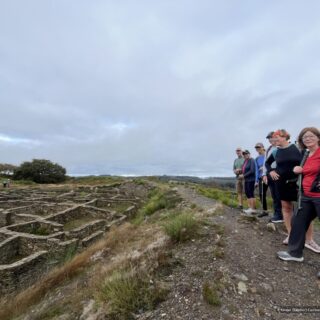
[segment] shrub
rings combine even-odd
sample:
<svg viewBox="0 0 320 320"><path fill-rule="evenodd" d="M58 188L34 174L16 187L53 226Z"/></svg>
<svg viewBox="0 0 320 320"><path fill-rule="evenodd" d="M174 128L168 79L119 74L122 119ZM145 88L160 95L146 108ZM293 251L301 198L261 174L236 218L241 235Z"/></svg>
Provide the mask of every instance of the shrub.
<svg viewBox="0 0 320 320"><path fill-rule="evenodd" d="M135 313L141 310L150 310L159 302L163 300L166 294L165 290L153 285L149 276L142 272L137 272L132 269L128 271L120 271L115 272L105 280L101 288L101 297L108 302L108 312L112 319L134 319L133 313Z"/></svg>
<svg viewBox="0 0 320 320"><path fill-rule="evenodd" d="M164 227L165 231L170 237L173 241L177 241L178 242L186 240L191 238L196 232L198 228L199 224L199 222L194 218L192 214L188 213L182 213L178 215L173 215L169 221L164 224Z"/></svg>
<svg viewBox="0 0 320 320"><path fill-rule="evenodd" d="M215 306L220 306L221 304L217 288L215 286L211 286L208 282L205 282L203 285L202 292L204 300L209 304Z"/></svg>
<svg viewBox="0 0 320 320"><path fill-rule="evenodd" d="M24 179L33 181L39 183L54 183L61 182L65 181L66 177L66 169L56 163L52 163L52 162L48 160L38 159L33 159L32 162L25 162L20 165L14 172L13 178L17 180Z"/></svg>
<svg viewBox="0 0 320 320"><path fill-rule="evenodd" d="M224 258L225 254L223 249L218 247L215 247L213 250L213 254L214 258L222 258L220 259Z"/></svg>

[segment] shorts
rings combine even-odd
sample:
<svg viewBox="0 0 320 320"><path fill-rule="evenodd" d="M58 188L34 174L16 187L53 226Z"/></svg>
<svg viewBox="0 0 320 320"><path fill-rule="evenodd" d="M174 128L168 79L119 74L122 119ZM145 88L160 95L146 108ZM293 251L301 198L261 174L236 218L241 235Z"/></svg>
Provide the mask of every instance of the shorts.
<svg viewBox="0 0 320 320"><path fill-rule="evenodd" d="M243 187L244 189L243 184L243 178L237 178L236 185L236 190L238 194L242 194L243 192Z"/></svg>
<svg viewBox="0 0 320 320"><path fill-rule="evenodd" d="M279 195L280 200L285 201L297 201L298 188L296 180L289 180L281 179L276 181L278 189Z"/></svg>
<svg viewBox="0 0 320 320"><path fill-rule="evenodd" d="M248 199L254 198L255 181L246 181L244 182L245 194Z"/></svg>

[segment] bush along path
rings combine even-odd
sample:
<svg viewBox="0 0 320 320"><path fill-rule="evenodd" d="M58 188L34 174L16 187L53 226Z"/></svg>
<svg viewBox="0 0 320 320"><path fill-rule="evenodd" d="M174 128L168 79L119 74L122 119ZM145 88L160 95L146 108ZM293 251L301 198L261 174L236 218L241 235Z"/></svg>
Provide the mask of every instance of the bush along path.
<svg viewBox="0 0 320 320"><path fill-rule="evenodd" d="M283 262L276 258L276 252L287 248L281 243L285 236L282 226L278 226L273 230L267 227L267 217L260 219L243 217L238 210L221 205L216 201L200 195L193 188L179 185L173 188L184 199L184 203L198 213L196 218L201 220L200 228L195 236L190 240L176 244L172 250L172 265L161 276L170 289L165 301L161 302L154 310L138 315L137 319L243 319L320 319L320 283L315 276L320 269L320 256L308 250L304 252L305 259L304 263L290 262ZM317 233L315 238L320 240Z"/></svg>

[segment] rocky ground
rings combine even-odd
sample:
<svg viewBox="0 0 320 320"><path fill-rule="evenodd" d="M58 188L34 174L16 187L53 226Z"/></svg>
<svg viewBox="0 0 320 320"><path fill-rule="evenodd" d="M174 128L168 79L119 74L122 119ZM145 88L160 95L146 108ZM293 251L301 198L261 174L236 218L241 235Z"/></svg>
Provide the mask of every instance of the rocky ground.
<svg viewBox="0 0 320 320"><path fill-rule="evenodd" d="M284 232L280 226L274 231L268 231L267 226L268 217L255 221L251 221L241 218L239 210L224 207L223 210L218 210L218 214L210 215L209 223L203 227L202 236L187 243L181 244L174 248L173 254L179 263L164 279L171 284L171 290L167 299L154 310L137 317L141 320L154 319L252 319L320 319L320 283L316 278L316 274L320 267L320 256L306 249L304 255L306 260L302 263L292 262L284 262L276 258L276 251L287 249L281 242L285 237ZM217 205L215 201L198 195L192 188L178 187L178 191L185 200L197 206L200 210L213 211ZM204 283L219 287L220 306L211 306L203 298L203 289ZM215 250L217 246L225 252L223 257L215 257ZM217 235L217 226L224 226L224 231L221 236Z"/></svg>

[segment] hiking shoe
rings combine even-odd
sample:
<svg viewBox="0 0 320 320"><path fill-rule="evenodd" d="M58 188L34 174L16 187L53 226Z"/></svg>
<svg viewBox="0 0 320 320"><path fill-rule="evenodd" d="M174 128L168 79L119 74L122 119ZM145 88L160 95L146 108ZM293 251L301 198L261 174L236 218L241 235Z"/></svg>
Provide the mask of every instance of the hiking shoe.
<svg viewBox="0 0 320 320"><path fill-rule="evenodd" d="M257 212L255 211L257 210L255 210L251 208L247 209L242 211L244 212L244 213L248 215L252 215Z"/></svg>
<svg viewBox="0 0 320 320"><path fill-rule="evenodd" d="M284 251L281 251L277 252L277 255L279 259L286 261L291 261L302 262L304 260L303 256L301 257L296 257L292 256L289 252Z"/></svg>
<svg viewBox="0 0 320 320"><path fill-rule="evenodd" d="M309 240L311 241L306 241L305 243L305 247L312 251L316 253L320 253L320 246L313 240Z"/></svg>
<svg viewBox="0 0 320 320"><path fill-rule="evenodd" d="M262 211L261 213L256 216L259 218L261 218L265 216L268 216L268 212L266 211Z"/></svg>
<svg viewBox="0 0 320 320"><path fill-rule="evenodd" d="M283 217L279 215L274 215L270 220L270 222L275 223L282 223L283 221Z"/></svg>

